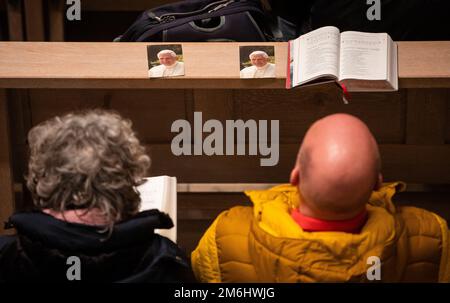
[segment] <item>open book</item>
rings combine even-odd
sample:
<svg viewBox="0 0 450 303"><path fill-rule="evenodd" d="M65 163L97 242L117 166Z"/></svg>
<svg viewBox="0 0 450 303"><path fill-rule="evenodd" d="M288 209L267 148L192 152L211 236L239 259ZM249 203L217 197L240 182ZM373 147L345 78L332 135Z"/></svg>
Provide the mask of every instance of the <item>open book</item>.
<svg viewBox="0 0 450 303"><path fill-rule="evenodd" d="M315 83L330 80L338 81L346 87L348 91L398 91L397 46L387 33L369 33L350 31L340 33L338 28L330 26L317 29L289 42L289 58L286 87L290 88L308 83Z"/></svg>
<svg viewBox="0 0 450 303"><path fill-rule="evenodd" d="M137 187L141 197L141 211L152 209L157 209L168 214L174 223L174 227L170 229L164 229L156 230L154 231L170 239L176 243L177 237L177 181L175 177L163 176L153 177L145 178L146 182Z"/></svg>

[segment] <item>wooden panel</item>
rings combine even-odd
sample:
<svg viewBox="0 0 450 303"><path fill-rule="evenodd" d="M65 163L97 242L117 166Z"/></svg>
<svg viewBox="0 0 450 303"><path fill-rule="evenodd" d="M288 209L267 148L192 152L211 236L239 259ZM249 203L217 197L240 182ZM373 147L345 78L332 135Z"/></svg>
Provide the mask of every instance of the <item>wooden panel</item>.
<svg viewBox="0 0 450 303"><path fill-rule="evenodd" d="M0 90L0 166L0 189L2 193L0 204L0 234L4 234L3 224L12 213L14 209L13 177L11 167L11 149L9 129L9 121L7 103L7 98L5 90Z"/></svg>
<svg viewBox="0 0 450 303"><path fill-rule="evenodd" d="M24 174L26 170L27 162L27 147L26 140L27 134L31 126L31 119L29 102L27 90L10 90L8 93L8 103L10 124L10 128L12 151L12 164L13 174L15 178L14 181L20 183L24 182Z"/></svg>
<svg viewBox="0 0 450 303"><path fill-rule="evenodd" d="M162 145L154 144L147 147L152 158L152 165L151 174L156 175L175 175L180 183L198 182L223 183L229 182L248 183L281 183L288 182L290 170L292 169L298 149L298 144L280 144L279 161L278 165L271 167L260 167L260 156L175 156L171 153L170 145ZM450 184L450 146L446 145L437 146L417 145L385 144L380 146L383 167L383 174L386 181L395 181L400 180L411 183L440 184Z"/></svg>
<svg viewBox="0 0 450 303"><path fill-rule="evenodd" d="M239 80L239 70L238 45L246 45L250 43L183 43L183 53L185 61L185 70L186 76L168 79L148 79L148 68L146 43L23 43L1 42L0 47L0 78L10 78L33 79L44 78L49 80L54 79L67 79L68 83L78 79L136 79L145 79L149 87L154 87L162 83L181 88L180 83L184 79L235 79L245 87L263 87L268 84L281 83L275 79L265 79ZM277 77L284 83L286 60L286 43L259 43L263 45L275 45L275 51L278 55L277 60Z"/></svg>
<svg viewBox="0 0 450 303"><path fill-rule="evenodd" d="M212 220L223 211L237 205L241 205L250 206L251 204L249 199L245 194L241 193L182 193L178 195L178 220Z"/></svg>
<svg viewBox="0 0 450 303"><path fill-rule="evenodd" d="M68 112L76 110L89 109L104 107L110 97L110 96L103 91L95 90L44 90L30 90L29 94L30 102L30 110L32 114L32 124L33 126L55 116L64 114Z"/></svg>
<svg viewBox="0 0 450 303"><path fill-rule="evenodd" d="M0 87L19 88L36 87L87 88L195 88L277 88L284 89L285 70L287 57L287 43L257 43L263 45L275 45L277 79L239 79L238 47L242 45L254 45L254 43L183 43L184 55L186 67L186 76L173 79L147 79L147 66L146 43L28 43L0 42ZM401 88L422 87L450 87L450 40L439 42L399 42L399 73Z"/></svg>
<svg viewBox="0 0 450 303"><path fill-rule="evenodd" d="M87 1L82 1L82 9L89 11L142 11L162 5L170 3L180 1L178 0L117 0L112 1L110 0L89 0Z"/></svg>
<svg viewBox="0 0 450 303"><path fill-rule="evenodd" d="M135 91L129 90L42 90L31 90L30 94L32 117L33 115L32 124L35 125L54 116L59 115L75 110L94 108L109 108L117 111L126 118L131 119L133 126L142 142L148 142L165 143L170 142L173 136L171 132L171 126L174 121L178 119L186 119L186 112L184 100L186 93L182 90L171 91L165 90L139 90Z"/></svg>
<svg viewBox="0 0 450 303"><path fill-rule="evenodd" d="M448 145L388 145L380 147L382 159L383 173L387 180L401 180L412 183L439 184L450 184L450 146Z"/></svg>
<svg viewBox="0 0 450 303"><path fill-rule="evenodd" d="M233 97L234 93L230 90L206 90L203 89L199 90L194 90L193 94L194 102L194 111L202 112L202 116L204 121L211 119L215 119L223 122L228 119L233 119L234 115Z"/></svg>
<svg viewBox="0 0 450 303"><path fill-rule="evenodd" d="M173 137L171 130L171 126L174 121L178 119L187 119L186 110L184 100L186 92L183 90L177 90L173 91L167 90L140 90L136 91L124 90L120 90L110 92L111 96L110 101L110 108L116 110L125 117L131 119L134 128L137 132L139 137L142 142L163 142L167 143L171 141Z"/></svg>
<svg viewBox="0 0 450 303"><path fill-rule="evenodd" d="M42 0L33 0L31 1L24 1L25 14L26 32L27 41L45 41L43 8L43 4Z"/></svg>
<svg viewBox="0 0 450 303"><path fill-rule="evenodd" d="M24 41L24 33L22 19L22 0L6 0L7 4L7 12L9 32L9 40L14 41Z"/></svg>
<svg viewBox="0 0 450 303"><path fill-rule="evenodd" d="M449 144L450 144L450 100L447 101L446 118L446 129L445 133L446 143Z"/></svg>
<svg viewBox="0 0 450 303"><path fill-rule="evenodd" d="M402 78L399 84L403 87L427 87L431 79L436 78L440 78L448 74L450 70L450 45L450 41L443 43L448 46L443 49L437 46L436 42L398 42L399 72L399 78ZM431 65L429 63L434 61L436 63Z"/></svg>
<svg viewBox="0 0 450 303"><path fill-rule="evenodd" d="M399 193L394 196L394 202L396 206L413 206L423 208L428 210L434 212L442 217L450 223L450 191L439 192L435 191L436 192L405 192Z"/></svg>
<svg viewBox="0 0 450 303"><path fill-rule="evenodd" d="M341 94L332 86L327 90L309 90L305 89L299 90L251 90L245 91L239 90L235 92L235 100L238 111L235 118L263 120L280 120L280 143L295 143L300 142L310 125L316 120L333 113L345 112L361 118L369 127L374 134L379 143L403 143L404 139L405 111L404 91L393 93L353 93L350 104L344 104L341 98Z"/></svg>
<svg viewBox="0 0 450 303"><path fill-rule="evenodd" d="M233 79L187 79L132 79L63 79L43 78L39 79L21 78L14 78L2 79L0 74L0 88L56 88L99 89L192 89L233 89L237 88L248 89L262 88L271 89L279 89L284 86L284 79L261 79L260 81ZM1 54L1 41L0 43L0 56Z"/></svg>
<svg viewBox="0 0 450 303"><path fill-rule="evenodd" d="M446 139L445 129L447 117L446 109L450 100L450 91L444 89L440 90L422 89L410 89L407 93L407 115L406 138L406 144L428 144L433 145L444 144Z"/></svg>
<svg viewBox="0 0 450 303"><path fill-rule="evenodd" d="M64 41L64 31L65 9L65 0L48 0L48 7L49 29L49 41Z"/></svg>

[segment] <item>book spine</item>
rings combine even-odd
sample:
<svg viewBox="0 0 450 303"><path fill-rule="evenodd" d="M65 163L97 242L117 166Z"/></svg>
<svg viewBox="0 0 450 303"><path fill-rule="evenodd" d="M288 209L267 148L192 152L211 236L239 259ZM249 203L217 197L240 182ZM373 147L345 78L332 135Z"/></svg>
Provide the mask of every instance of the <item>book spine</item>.
<svg viewBox="0 0 450 303"><path fill-rule="evenodd" d="M291 67L293 63L291 59L291 48L292 42L290 41L288 41L288 48L287 59L286 78L286 83L285 88L287 89L291 89L292 87L292 76Z"/></svg>

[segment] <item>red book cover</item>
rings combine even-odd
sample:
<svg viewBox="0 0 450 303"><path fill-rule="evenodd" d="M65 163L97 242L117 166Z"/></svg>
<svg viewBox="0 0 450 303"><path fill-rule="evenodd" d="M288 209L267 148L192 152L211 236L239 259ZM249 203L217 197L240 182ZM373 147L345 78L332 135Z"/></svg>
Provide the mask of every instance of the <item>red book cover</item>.
<svg viewBox="0 0 450 303"><path fill-rule="evenodd" d="M291 67L290 69L291 63L291 53L290 55L291 49L291 41L289 41L288 44L287 62L286 83L286 89L290 89L291 87Z"/></svg>

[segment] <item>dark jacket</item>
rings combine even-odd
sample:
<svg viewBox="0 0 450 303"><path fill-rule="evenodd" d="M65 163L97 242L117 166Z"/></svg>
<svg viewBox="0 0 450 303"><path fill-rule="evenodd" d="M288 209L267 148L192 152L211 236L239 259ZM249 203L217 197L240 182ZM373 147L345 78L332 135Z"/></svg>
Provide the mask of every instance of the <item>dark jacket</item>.
<svg viewBox="0 0 450 303"><path fill-rule="evenodd" d="M17 229L17 236L6 236L0 237L0 281L68 281L66 274L74 263L67 260L71 255L79 258L81 281L104 282L193 282L193 276L189 264L181 250L172 241L153 232L155 228L169 228L173 226L171 219L166 215L156 210L142 212L128 220L116 224L110 236L106 233L100 233L98 227L66 222L41 212L26 212L14 214L9 220L8 225Z"/></svg>
<svg viewBox="0 0 450 303"><path fill-rule="evenodd" d="M368 11L376 1L372 1L370 5L364 0L304 0L300 1L270 0L271 4L275 14L294 25L288 30L293 33L293 39L300 35L324 26L336 26L342 31L388 32L394 41L413 40L450 40L450 18L448 18L449 0L380 0L380 20L370 20L366 17Z"/></svg>

